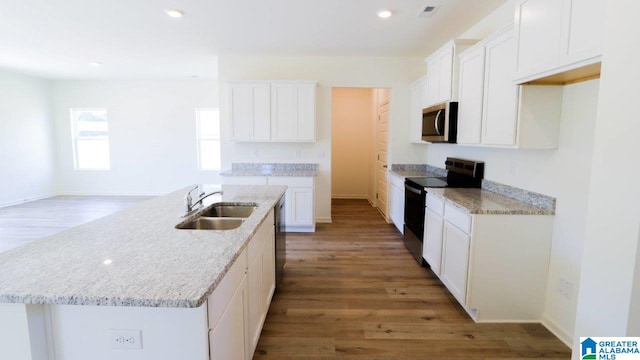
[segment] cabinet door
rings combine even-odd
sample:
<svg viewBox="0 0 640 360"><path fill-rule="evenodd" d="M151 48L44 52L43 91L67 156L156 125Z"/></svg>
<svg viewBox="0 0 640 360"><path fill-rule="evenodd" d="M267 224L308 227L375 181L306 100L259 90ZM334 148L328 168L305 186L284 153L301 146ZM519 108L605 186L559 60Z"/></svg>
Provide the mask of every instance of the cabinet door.
<svg viewBox="0 0 640 360"><path fill-rule="evenodd" d="M254 258L247 271L247 281L248 293L249 295L247 300L248 316L248 326L247 330L248 334L248 339L247 354L253 354L260 335L264 311L264 307L262 298L263 278L263 261L264 243L258 252L258 255ZM252 241L263 240L254 238Z"/></svg>
<svg viewBox="0 0 640 360"><path fill-rule="evenodd" d="M238 287L216 327L209 331L210 357L211 360L244 360L248 359L247 352L245 345L245 305L247 298L246 293L247 287L245 277Z"/></svg>
<svg viewBox="0 0 640 360"><path fill-rule="evenodd" d="M556 67L560 58L564 0L519 0L516 5L516 15L515 20L518 39L517 56L517 78L526 77Z"/></svg>
<svg viewBox="0 0 640 360"><path fill-rule="evenodd" d="M439 277L441 274L441 263L443 234L443 225L444 221L443 218L431 210L427 208L425 212L425 225L423 251L423 257L430 266L432 271Z"/></svg>
<svg viewBox="0 0 640 360"><path fill-rule="evenodd" d="M264 248L262 255L262 295L263 315L266 317L275 289L275 281L276 277L275 272L275 229L274 226L265 241Z"/></svg>
<svg viewBox="0 0 640 360"><path fill-rule="evenodd" d="M230 118L232 125L232 139L238 141L266 141L270 140L270 88L269 84L243 84L230 84L229 88L230 114Z"/></svg>
<svg viewBox="0 0 640 360"><path fill-rule="evenodd" d="M410 92L409 137L409 141L412 143L424 143L422 140L422 110L428 100L426 99L427 83L427 77L422 77L410 85Z"/></svg>
<svg viewBox="0 0 640 360"><path fill-rule="evenodd" d="M460 74L459 97L458 119L457 142L460 144L479 144L481 139L481 128L483 105L484 82L485 68L485 47L479 47L470 50L460 55Z"/></svg>
<svg viewBox="0 0 640 360"><path fill-rule="evenodd" d="M390 189L391 189L390 206L390 216L392 221L400 232L403 233L404 217L404 190L392 183Z"/></svg>
<svg viewBox="0 0 640 360"><path fill-rule="evenodd" d="M452 88L453 66L453 53L454 49L453 46L442 53L439 57L439 83L438 102L442 102L450 100L452 97Z"/></svg>
<svg viewBox="0 0 640 360"><path fill-rule="evenodd" d="M485 82L483 112L483 132L482 143L493 145L515 145L516 140L517 120L518 86L512 83L515 67L515 44L512 32L507 32L486 44Z"/></svg>
<svg viewBox="0 0 640 360"><path fill-rule="evenodd" d="M462 306L466 305L466 295L468 271L470 236L449 223L445 221L444 228L441 270L441 280Z"/></svg>
<svg viewBox="0 0 640 360"><path fill-rule="evenodd" d="M602 14L602 10L606 5L606 1L600 0L564 0L565 6L564 12L562 42L563 56L564 58L560 61L564 64L569 64L601 55L602 51L603 35L605 32L604 19L606 18Z"/></svg>
<svg viewBox="0 0 640 360"><path fill-rule="evenodd" d="M427 64L427 106L429 106L438 103L440 94L440 63L439 58L435 58L430 60Z"/></svg>
<svg viewBox="0 0 640 360"><path fill-rule="evenodd" d="M286 226L309 226L313 225L314 210L313 207L313 188L288 188L286 191L286 204L287 208L286 215Z"/></svg>
<svg viewBox="0 0 640 360"><path fill-rule="evenodd" d="M275 141L311 141L315 140L315 84L273 84L271 89L272 113L272 139Z"/></svg>

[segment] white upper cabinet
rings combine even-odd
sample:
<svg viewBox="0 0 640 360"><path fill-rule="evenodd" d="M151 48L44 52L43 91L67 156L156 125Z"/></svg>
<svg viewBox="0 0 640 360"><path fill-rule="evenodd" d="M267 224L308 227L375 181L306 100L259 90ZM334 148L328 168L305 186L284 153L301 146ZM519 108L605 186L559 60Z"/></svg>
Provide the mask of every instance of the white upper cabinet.
<svg viewBox="0 0 640 360"><path fill-rule="evenodd" d="M482 143L493 145L516 145L518 87L512 83L516 55L512 27L508 27L506 31L495 38L487 42L485 46L486 51L484 85L484 96L482 116Z"/></svg>
<svg viewBox="0 0 640 360"><path fill-rule="evenodd" d="M457 87L458 85L458 71L459 67L458 60L458 54L477 42L477 40L451 40L427 58L427 102L424 107L439 103L456 100L458 93Z"/></svg>
<svg viewBox="0 0 640 360"><path fill-rule="evenodd" d="M419 143L426 144L426 142L422 141L422 109L427 106L427 102L428 88L427 77L423 76L410 85L410 94L409 139L411 143Z"/></svg>
<svg viewBox="0 0 640 360"><path fill-rule="evenodd" d="M247 81L229 82L229 100L230 118L232 126L232 140L243 142L315 142L316 81L289 81L285 82L267 81L255 82Z"/></svg>
<svg viewBox="0 0 640 360"><path fill-rule="evenodd" d="M261 83L231 83L229 86L229 94L230 102L229 104L232 127L232 139L238 141L269 141L271 132L270 117L270 88L269 84Z"/></svg>
<svg viewBox="0 0 640 360"><path fill-rule="evenodd" d="M315 83L279 83L271 85L272 121L272 140L280 142L315 141L315 106L316 84Z"/></svg>
<svg viewBox="0 0 640 360"><path fill-rule="evenodd" d="M481 140L481 128L483 104L485 66L485 46L477 46L460 55L460 75L459 96L457 142L464 144L479 144Z"/></svg>
<svg viewBox="0 0 640 360"><path fill-rule="evenodd" d="M604 7L604 0L517 0L515 19L517 38L517 72L515 78L517 83L528 83L534 81L549 83L561 83L589 77L599 74L599 65L604 28L604 17L601 12ZM546 78L556 74L565 74L552 78Z"/></svg>
<svg viewBox="0 0 640 360"><path fill-rule="evenodd" d="M524 86L516 85L512 81L516 63L515 40L512 26L508 26L491 35L460 55L460 71L458 129L457 143L465 145L541 149L557 148L558 135L562 103L561 86L528 85Z"/></svg>

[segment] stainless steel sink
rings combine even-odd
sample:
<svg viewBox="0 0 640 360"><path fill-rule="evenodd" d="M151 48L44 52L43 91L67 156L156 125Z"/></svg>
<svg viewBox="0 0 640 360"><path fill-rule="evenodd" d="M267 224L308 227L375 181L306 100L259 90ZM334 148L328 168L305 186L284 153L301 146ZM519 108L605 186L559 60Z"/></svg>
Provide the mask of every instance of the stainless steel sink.
<svg viewBox="0 0 640 360"><path fill-rule="evenodd" d="M207 217L201 216L194 219L180 223L175 227L178 229L206 230L229 230L237 228L243 224L244 220L240 219L231 218L213 217Z"/></svg>
<svg viewBox="0 0 640 360"><path fill-rule="evenodd" d="M258 206L255 204L229 204L219 203L221 204L216 204L202 212L199 216L206 217L211 217L234 218L246 218L250 216Z"/></svg>

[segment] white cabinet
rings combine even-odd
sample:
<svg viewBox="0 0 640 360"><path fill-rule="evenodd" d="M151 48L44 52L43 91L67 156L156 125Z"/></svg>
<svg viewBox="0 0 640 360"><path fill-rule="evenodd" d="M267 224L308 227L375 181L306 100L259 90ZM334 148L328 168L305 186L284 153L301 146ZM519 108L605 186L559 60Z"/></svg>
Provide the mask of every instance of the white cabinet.
<svg viewBox="0 0 640 360"><path fill-rule="evenodd" d="M232 140L242 142L315 142L316 86L318 82L312 81L234 81L228 83L230 121L232 125Z"/></svg>
<svg viewBox="0 0 640 360"><path fill-rule="evenodd" d="M405 202L404 193L404 178L390 172L388 177L390 184L390 202L389 206L390 212L390 216L391 220L399 231L403 234L404 232L404 206Z"/></svg>
<svg viewBox="0 0 640 360"><path fill-rule="evenodd" d="M533 85L519 86L513 84L512 80L515 68L515 41L512 26L507 26L477 44L460 55L460 70L458 132L457 143L464 145L540 149L557 148L562 101L562 86L547 85Z"/></svg>
<svg viewBox="0 0 640 360"><path fill-rule="evenodd" d="M599 74L599 66L591 66L600 61L604 29L604 17L601 12L605 4L604 0L519 0L516 4L515 20L517 37L517 73L515 77L518 84L533 81L560 73L566 73L566 77L557 78L561 81L568 81L586 77L592 75ZM580 71L573 71L582 68Z"/></svg>
<svg viewBox="0 0 640 360"><path fill-rule="evenodd" d="M253 354L257 345L258 341L268 310L275 287L275 261L273 248L275 241L274 234L275 233L273 211L265 220L263 224L256 233L250 243L248 249L248 259L247 282L249 296L247 301L248 315L248 341L247 354Z"/></svg>
<svg viewBox="0 0 640 360"><path fill-rule="evenodd" d="M423 76L410 85L409 134L409 141L412 143L417 143L426 144L426 142L422 141L422 109L427 107L428 99L428 89L427 76Z"/></svg>
<svg viewBox="0 0 640 360"><path fill-rule="evenodd" d="M464 40L456 39L448 42L426 59L427 65L427 102L424 107L447 101L453 101L457 100L458 90L457 91L459 66L458 59L458 54L477 42L477 40Z"/></svg>
<svg viewBox="0 0 640 360"><path fill-rule="evenodd" d="M315 141L315 101L316 83L276 83L271 85L272 121L272 141L283 142L311 141Z"/></svg>
<svg viewBox="0 0 640 360"><path fill-rule="evenodd" d="M274 214L272 210L250 241L248 246L236 260L215 290L207 299L209 332L210 358L224 360L230 359L247 360L252 358L262 329L275 288L275 268L274 247L275 241Z"/></svg>
<svg viewBox="0 0 640 360"><path fill-rule="evenodd" d="M481 128L483 104L485 57L485 47L481 45L468 50L464 52L460 55L460 75L459 98L457 138L457 143L464 144L479 144L481 140Z"/></svg>
<svg viewBox="0 0 640 360"><path fill-rule="evenodd" d="M270 176L222 176L223 183L233 185L282 185L287 186L285 197L285 228L287 232L315 232L315 191L314 187L315 179L312 177L292 177Z"/></svg>
<svg viewBox="0 0 640 360"><path fill-rule="evenodd" d="M232 139L238 141L269 141L271 129L270 120L270 88L269 84L261 83L229 83L229 104L230 118L232 126Z"/></svg>
<svg viewBox="0 0 640 360"><path fill-rule="evenodd" d="M467 284L467 275L469 260L469 256L470 236L447 221L444 224L442 247L442 266L440 278L457 300L462 304L466 304Z"/></svg>
<svg viewBox="0 0 640 360"><path fill-rule="evenodd" d="M440 197L429 193L426 200L425 233L423 249L423 256L434 272L451 293L475 321L512 321L517 322L540 321L544 310L546 286L553 225L553 215L491 215L469 214Z"/></svg>

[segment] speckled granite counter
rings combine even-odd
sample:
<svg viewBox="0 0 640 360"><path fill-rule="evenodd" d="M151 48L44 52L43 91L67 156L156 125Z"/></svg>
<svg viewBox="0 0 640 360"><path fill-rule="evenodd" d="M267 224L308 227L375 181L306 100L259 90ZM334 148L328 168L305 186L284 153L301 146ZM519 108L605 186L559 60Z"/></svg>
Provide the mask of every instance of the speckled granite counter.
<svg viewBox="0 0 640 360"><path fill-rule="evenodd" d="M446 170L440 169L432 166L419 164L393 164L389 173L393 175L399 176L404 178L409 177L446 177Z"/></svg>
<svg viewBox="0 0 640 360"><path fill-rule="evenodd" d="M318 164L304 163L232 163L232 169L224 171L219 175L226 176L269 176L292 177L313 177L317 176L318 168Z"/></svg>
<svg viewBox="0 0 640 360"><path fill-rule="evenodd" d="M252 237L269 212L286 190L286 186L243 186L223 185L224 196L215 195L205 199L205 206L220 201L236 203L257 203L258 207L238 229L221 231L203 230L178 230L173 227L184 219L177 217L181 211L186 188L149 201L117 213L0 254L0 302L39 304L97 305L110 306L177 307L187 308L200 306L215 288Z"/></svg>
<svg viewBox="0 0 640 360"><path fill-rule="evenodd" d="M489 191L480 189L460 188L427 188L428 193L443 199L448 203L462 210L471 214L500 214L523 215L554 215L554 209L546 209L534 206L518 200Z"/></svg>

